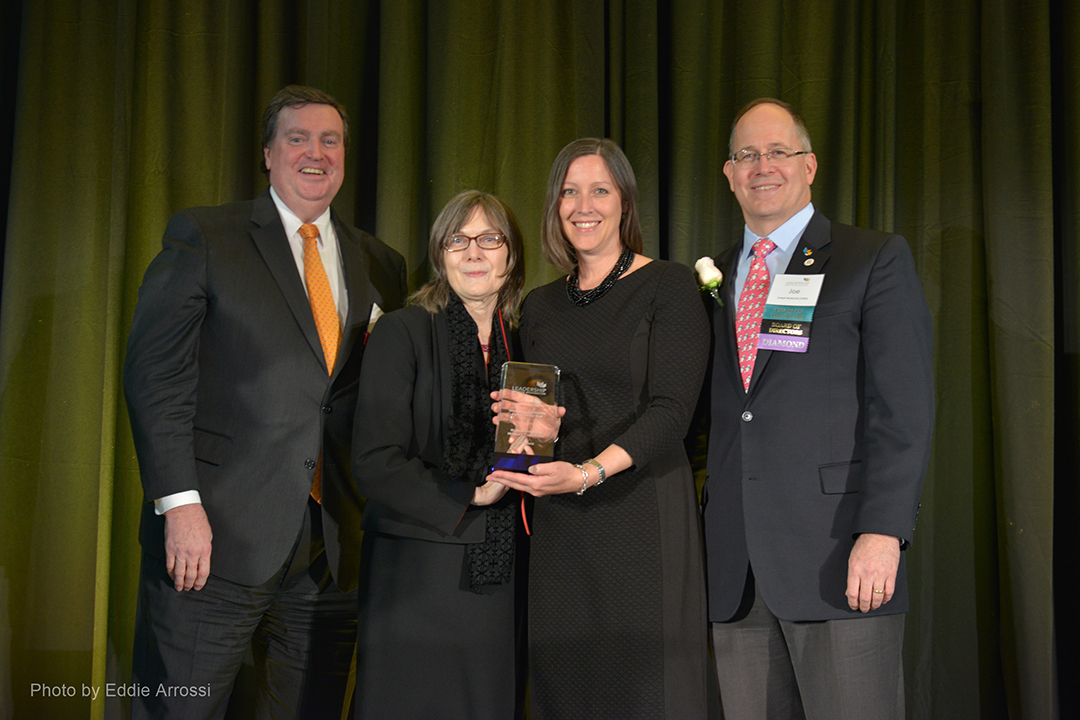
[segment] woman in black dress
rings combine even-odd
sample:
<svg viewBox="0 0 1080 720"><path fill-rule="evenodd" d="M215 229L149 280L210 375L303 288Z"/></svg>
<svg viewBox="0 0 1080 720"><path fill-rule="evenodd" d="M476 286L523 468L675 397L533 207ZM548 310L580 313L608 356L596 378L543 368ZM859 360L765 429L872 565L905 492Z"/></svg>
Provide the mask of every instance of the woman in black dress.
<svg viewBox="0 0 1080 720"><path fill-rule="evenodd" d="M434 221L428 251L435 277L410 298L410 306L380 318L365 347L354 433L354 473L360 493L367 497L363 526L355 706L357 718L404 719L458 718L504 720L520 716L514 571L517 505L504 486L485 481L495 441L488 394L499 387L501 364L508 359L508 332L515 318L525 280L521 236L510 210L496 197L471 190L453 198Z"/></svg>
<svg viewBox="0 0 1080 720"><path fill-rule="evenodd" d="M682 444L697 400L709 352L709 327L692 273L686 266L643 257L635 175L623 152L611 140L583 139L567 145L555 160L550 176L542 232L545 257L568 276L530 292L523 306L521 337L524 361L556 364L561 370L561 399L566 408L554 462L532 466L528 474L497 471L488 478L534 495L529 580L529 667L531 716L543 720L570 718L702 718L706 715L707 623L701 539L693 476Z"/></svg>

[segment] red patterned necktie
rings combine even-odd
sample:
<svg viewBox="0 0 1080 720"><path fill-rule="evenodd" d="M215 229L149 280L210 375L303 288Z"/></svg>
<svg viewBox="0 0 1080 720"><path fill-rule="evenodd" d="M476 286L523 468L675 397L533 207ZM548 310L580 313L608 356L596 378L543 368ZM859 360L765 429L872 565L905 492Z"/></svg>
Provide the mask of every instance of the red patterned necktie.
<svg viewBox="0 0 1080 720"><path fill-rule="evenodd" d="M311 307L329 372L332 376L341 336L341 327L335 303L317 246L319 231L317 226L307 222L298 229L303 239L303 253L305 282ZM310 495L321 504L321 453L316 468Z"/></svg>
<svg viewBox="0 0 1080 720"><path fill-rule="evenodd" d="M777 246L767 238L760 238L754 243L751 267L740 296L736 321L736 334L739 351L739 362L744 391L748 390L755 363L760 326L770 282L770 277L764 258Z"/></svg>

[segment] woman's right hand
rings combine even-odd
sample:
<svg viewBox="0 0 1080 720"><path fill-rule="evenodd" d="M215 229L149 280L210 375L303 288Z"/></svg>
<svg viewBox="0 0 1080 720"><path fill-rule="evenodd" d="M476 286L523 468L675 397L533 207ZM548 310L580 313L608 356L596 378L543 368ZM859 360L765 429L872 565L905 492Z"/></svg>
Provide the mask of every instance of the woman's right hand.
<svg viewBox="0 0 1080 720"><path fill-rule="evenodd" d="M536 497L580 491L583 483L582 469L562 460L531 465L525 473L502 470L495 470L488 476L493 481L510 488L526 492ZM589 486L595 484L595 471L591 465L583 467L590 476Z"/></svg>

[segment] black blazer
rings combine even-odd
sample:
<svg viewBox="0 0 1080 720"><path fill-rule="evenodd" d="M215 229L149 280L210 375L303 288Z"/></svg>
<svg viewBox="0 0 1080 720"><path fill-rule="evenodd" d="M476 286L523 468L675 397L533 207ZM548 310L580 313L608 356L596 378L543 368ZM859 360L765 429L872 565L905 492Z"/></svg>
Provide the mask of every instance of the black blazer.
<svg viewBox="0 0 1080 720"><path fill-rule="evenodd" d="M350 304L334 373L329 376L310 306L278 212L268 190L253 201L181 211L168 222L161 251L146 271L128 342L123 379L145 496L139 537L147 553L164 558L164 517L155 515L152 500L184 490L199 490L214 536L210 570L216 575L249 586L263 583L282 567L301 528L317 460L322 452L322 525L331 572L342 591L357 587L362 501L349 473L354 409L365 335L373 302L387 312L401 306L406 288L405 265L400 255L369 235L346 225L333 214Z"/></svg>
<svg viewBox="0 0 1080 720"><path fill-rule="evenodd" d="M742 389L734 332L735 270L742 242L716 259L724 274L724 308L710 301L714 343L710 396L710 427L704 507L711 622L729 620L739 607L749 561L763 598L776 617L797 622L863 616L849 609L845 595L848 557L857 534L871 531L911 540L929 457L934 408L931 319L908 245L902 237L836 224L815 212L786 270L793 274L826 274L814 315L808 351L804 354L759 350L748 393ZM893 600L870 615L899 613L908 610L905 566L902 556Z"/></svg>
<svg viewBox="0 0 1080 720"><path fill-rule="evenodd" d="M476 483L448 478L443 471L445 434L452 412L448 322L445 313L432 314L417 305L381 317L370 337L360 382L353 441L354 458L353 469L360 492L368 499L362 529L403 537L449 543L476 543L485 540L486 516L484 508L470 506Z"/></svg>

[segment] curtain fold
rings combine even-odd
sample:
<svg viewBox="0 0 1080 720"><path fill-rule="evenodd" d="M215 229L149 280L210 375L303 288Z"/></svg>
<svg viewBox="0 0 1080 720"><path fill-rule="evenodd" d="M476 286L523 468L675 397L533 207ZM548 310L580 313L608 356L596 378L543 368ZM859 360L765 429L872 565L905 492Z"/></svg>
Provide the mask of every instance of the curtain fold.
<svg viewBox="0 0 1080 720"><path fill-rule="evenodd" d="M403 252L415 287L427 278L427 230L444 203L463 188L493 191L514 207L525 236L528 288L558 277L543 261L538 232L548 171L560 147L581 136L610 136L624 147L638 175L647 254L688 263L738 242L743 219L722 172L732 117L748 101L767 94L793 103L807 121L819 162L813 202L833 220L901 233L911 245L934 319L938 409L935 442L918 528L908 557L912 599L905 646L909 718L1052 718L1080 713L1071 646L1080 628L1065 607L1080 545L1073 530L1080 500L1075 468L1080 457L1080 199L1080 80L1080 10L1070 3L981 0L805 0L551 0L541 3L506 0L298 0L47 0L22 3L18 76L4 74L15 116L4 243L0 312L0 717L124 717L126 699L105 696L105 684L129 681L139 557L137 526L142 494L119 379L136 292L170 215L184 207L251 198L265 187L258 124L268 99L286 83L314 84L340 99L350 111L351 143L336 211ZM75 697L49 697L66 684Z"/></svg>
<svg viewBox="0 0 1080 720"><path fill-rule="evenodd" d="M1053 556L1054 438L1055 380L1053 188L1050 174L1029 163L1032 158L1052 158L1050 54L1031 52L1032 47L1049 47L1049 7L1032 4L986 2L982 10L982 46L995 48L982 57L982 142L984 195L989 303L992 416L993 425L1001 599L1001 654L1011 717L1054 717L1057 713L1052 574L1045 571Z"/></svg>

